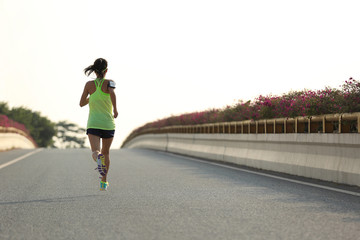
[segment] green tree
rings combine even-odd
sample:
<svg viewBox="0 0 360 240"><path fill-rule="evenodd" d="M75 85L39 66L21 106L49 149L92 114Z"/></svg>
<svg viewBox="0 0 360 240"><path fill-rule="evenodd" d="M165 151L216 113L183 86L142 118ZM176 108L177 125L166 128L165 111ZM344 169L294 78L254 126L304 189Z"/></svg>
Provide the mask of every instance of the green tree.
<svg viewBox="0 0 360 240"><path fill-rule="evenodd" d="M51 122L48 118L44 117L38 112L34 112L26 108L22 107L16 107L9 110L7 103L0 102L0 114L6 115L13 120L20 123L24 124L27 129L29 130L30 134L35 141L39 147L48 147L54 144L52 138L56 134L55 123Z"/></svg>
<svg viewBox="0 0 360 240"><path fill-rule="evenodd" d="M8 115L10 110L9 109L8 104L4 102L0 102L0 114L6 115L6 116Z"/></svg>
<svg viewBox="0 0 360 240"><path fill-rule="evenodd" d="M59 148L84 148L85 146L85 141L86 137L84 133L85 133L85 129L80 127L76 124L65 121L61 121L56 124L57 135L53 138L54 143L52 147Z"/></svg>

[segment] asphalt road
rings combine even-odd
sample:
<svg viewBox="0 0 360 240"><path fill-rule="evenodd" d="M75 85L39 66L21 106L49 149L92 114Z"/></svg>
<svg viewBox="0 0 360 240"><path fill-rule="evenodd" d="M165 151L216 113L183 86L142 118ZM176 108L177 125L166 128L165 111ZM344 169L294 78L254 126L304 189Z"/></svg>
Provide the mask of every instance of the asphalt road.
<svg viewBox="0 0 360 240"><path fill-rule="evenodd" d="M99 191L99 181L94 162L90 159L90 150L49 150L45 149L5 167L3 165L33 150L17 150L0 153L0 239L164 239L331 239L360 239L360 196L352 195L272 178L251 173L192 160L185 157L147 150L113 150L109 178L109 190L105 192Z"/></svg>

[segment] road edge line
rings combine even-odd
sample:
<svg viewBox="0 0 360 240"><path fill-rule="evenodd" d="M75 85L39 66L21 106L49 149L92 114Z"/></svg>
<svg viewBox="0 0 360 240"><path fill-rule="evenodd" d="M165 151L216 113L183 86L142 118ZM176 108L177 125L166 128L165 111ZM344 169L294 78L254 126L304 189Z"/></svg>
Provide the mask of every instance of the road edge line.
<svg viewBox="0 0 360 240"><path fill-rule="evenodd" d="M17 158L13 160L9 160L11 161L5 163L1 165L0 166L0 170L15 163L28 157L43 150L44 149L40 148L38 149L37 149L31 152Z"/></svg>
<svg viewBox="0 0 360 240"><path fill-rule="evenodd" d="M225 164L217 163L205 160L198 159L194 157L189 156L185 156L168 152L166 153L170 154L175 155L186 159L192 161L199 162L211 165L218 166L226 168L235 170L249 173L267 177L285 181L294 183L313 187L327 190L337 192L354 196L360 197L360 193L341 189L336 188L327 186L325 186L313 183L310 183L302 181L274 175L254 171L231 166Z"/></svg>

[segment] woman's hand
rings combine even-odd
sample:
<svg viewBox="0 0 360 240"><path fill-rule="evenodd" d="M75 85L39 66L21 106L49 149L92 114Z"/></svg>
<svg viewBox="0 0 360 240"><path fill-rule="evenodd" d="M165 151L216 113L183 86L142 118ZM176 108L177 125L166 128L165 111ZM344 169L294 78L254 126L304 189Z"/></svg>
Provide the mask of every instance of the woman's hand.
<svg viewBox="0 0 360 240"><path fill-rule="evenodd" d="M117 118L118 114L118 113L117 109L114 109L114 118Z"/></svg>

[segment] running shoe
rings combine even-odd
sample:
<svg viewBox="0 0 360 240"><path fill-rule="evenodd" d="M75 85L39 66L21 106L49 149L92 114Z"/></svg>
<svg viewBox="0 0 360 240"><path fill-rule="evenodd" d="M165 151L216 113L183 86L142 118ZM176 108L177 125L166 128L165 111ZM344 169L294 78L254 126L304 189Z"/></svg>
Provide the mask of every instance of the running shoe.
<svg viewBox="0 0 360 240"><path fill-rule="evenodd" d="M105 163L105 158L103 154L99 154L97 158L97 165L98 165L97 169L101 176L105 176L107 171Z"/></svg>
<svg viewBox="0 0 360 240"><path fill-rule="evenodd" d="M109 183L107 182L100 181L100 190L102 191L106 191L109 185Z"/></svg>

